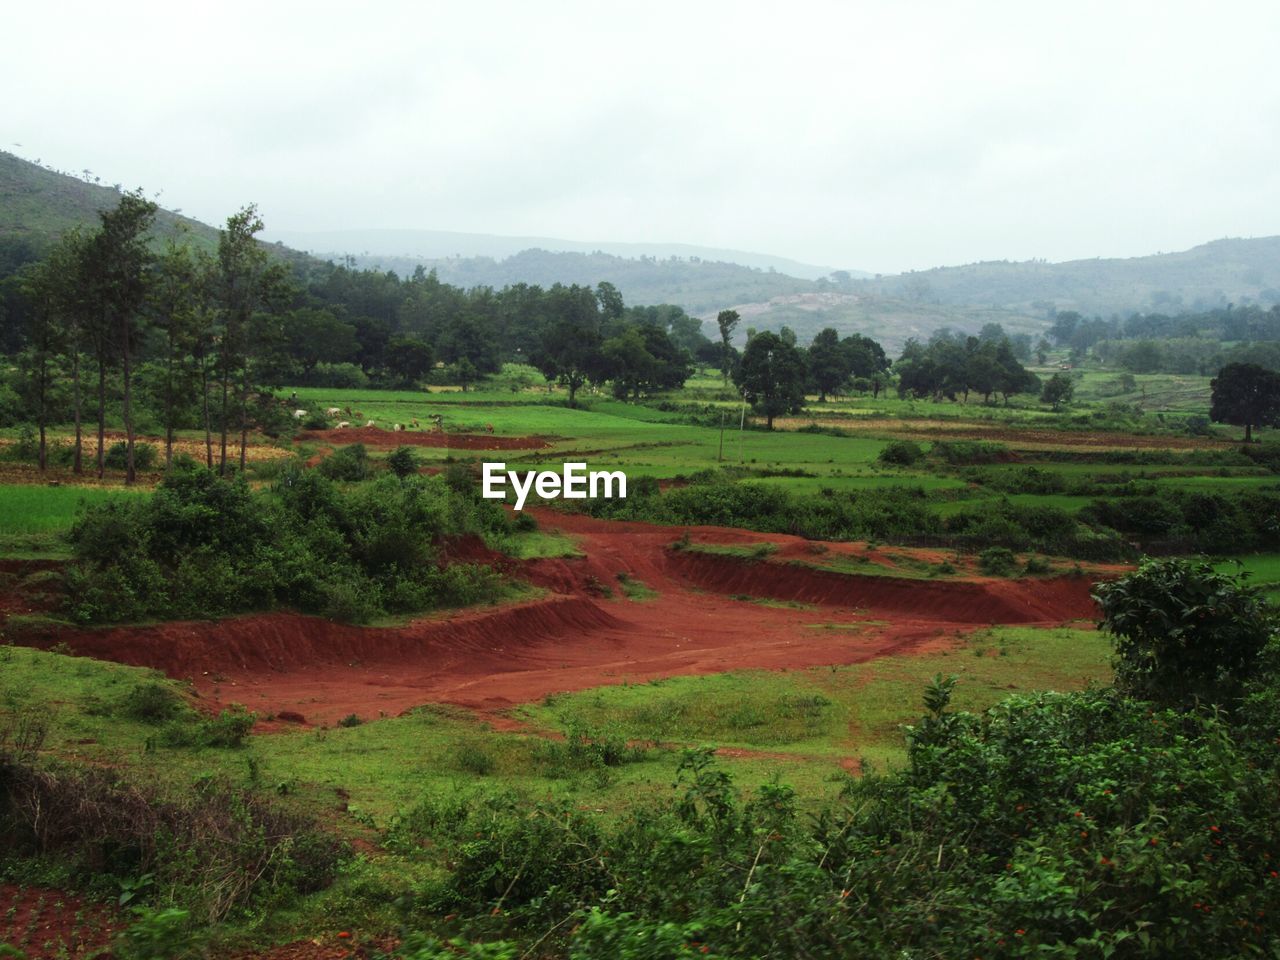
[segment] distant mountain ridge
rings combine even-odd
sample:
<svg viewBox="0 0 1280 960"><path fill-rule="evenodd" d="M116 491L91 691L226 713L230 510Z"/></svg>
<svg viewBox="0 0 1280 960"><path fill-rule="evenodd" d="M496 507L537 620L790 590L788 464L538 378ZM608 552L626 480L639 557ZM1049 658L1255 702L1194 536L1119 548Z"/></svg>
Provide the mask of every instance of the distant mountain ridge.
<svg viewBox="0 0 1280 960"><path fill-rule="evenodd" d="M479 257L501 260L529 250L586 254L602 253L626 259L649 258L663 260L673 258L726 262L768 271L772 270L802 279L814 280L831 274L835 268L809 264L778 256L732 249L708 247L684 243L658 243L568 240L533 236L514 236L418 229L360 229L317 231L268 230L264 234L268 240L278 240L291 247L327 257L360 256L371 259L385 258L433 260ZM871 277L870 272L846 271L856 277Z"/></svg>
<svg viewBox="0 0 1280 960"><path fill-rule="evenodd" d="M1216 240L1183 251L1130 258L1084 259L1057 263L994 261L939 268L860 281L857 288L871 294L939 304L987 304L1012 309L1072 309L1088 315L1156 311L1171 313L1253 302L1267 304L1280 302L1280 235L1258 238L1232 238Z"/></svg>
<svg viewBox="0 0 1280 960"><path fill-rule="evenodd" d="M825 326L872 335L894 349L909 337L925 337L943 325L974 332L985 322L998 322L1011 332L1040 333L1056 310L1077 310L1087 315L1200 310L1227 304L1280 303L1280 237L1216 240L1182 252L1124 259L1075 260L1061 263L994 261L875 277L765 255L679 244L609 244L431 231L335 231L309 234L267 230L268 246L280 257L305 263L312 259L282 244L286 237L299 246L323 246L332 240L334 259L351 249L354 265L411 275L416 269L435 270L441 280L463 287L557 283L615 283L629 304L674 303L710 321L720 309L738 308L746 326L776 330L785 323L805 339ZM0 264L6 243L27 243L39 251L76 224L94 225L98 211L118 203L119 189L49 169L0 150ZM185 236L210 250L217 244L218 229L172 211L161 209L156 221L159 236ZM485 255L428 257L389 252L406 248L432 251L489 250ZM535 245L544 242L578 247L574 250L549 250Z"/></svg>

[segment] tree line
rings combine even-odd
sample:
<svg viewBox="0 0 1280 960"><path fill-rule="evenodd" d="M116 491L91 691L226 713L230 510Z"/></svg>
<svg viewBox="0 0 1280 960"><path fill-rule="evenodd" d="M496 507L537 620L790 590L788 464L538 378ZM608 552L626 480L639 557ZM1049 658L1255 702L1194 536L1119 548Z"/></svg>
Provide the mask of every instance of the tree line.
<svg viewBox="0 0 1280 960"><path fill-rule="evenodd" d="M510 363L524 364L564 387L573 406L583 388L610 386L614 396L625 400L682 387L697 365L717 367L772 428L775 416L800 409L808 392L821 400L852 391L879 394L897 378L899 396L949 398L1011 394L1036 387L1016 356L1029 350L990 324L976 338L941 330L926 345L911 341L895 365L873 339L824 329L803 349L791 330L757 332L749 328L741 351L733 342L742 318L733 310L720 311L717 343L702 333L702 321L674 305L629 306L612 283L460 289L419 268L410 277L315 261L287 261L256 238L264 223L251 204L228 218L214 250L170 238L159 244L152 235L158 206L136 190L100 214L96 228L72 230L36 260L14 257L0 286L0 344L16 362L10 386L0 383L0 419L30 421L38 432L39 468L47 466L47 428L56 423L75 425L70 464L75 474L84 471L84 423L96 424L95 470L104 475L107 421L123 420L126 481L135 481L138 408L165 434L165 467L172 462L176 430L203 430L206 466L222 474L244 465L249 431L279 427L287 414L273 392L282 384L411 388L436 375L466 389Z"/></svg>

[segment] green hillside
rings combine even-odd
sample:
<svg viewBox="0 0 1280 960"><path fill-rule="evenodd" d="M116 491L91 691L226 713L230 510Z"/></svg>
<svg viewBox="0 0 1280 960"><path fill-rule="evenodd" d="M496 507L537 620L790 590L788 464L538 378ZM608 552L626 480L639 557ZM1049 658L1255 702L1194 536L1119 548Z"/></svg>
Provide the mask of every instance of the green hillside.
<svg viewBox="0 0 1280 960"><path fill-rule="evenodd" d="M10 153L0 151L0 240L25 241L40 249L77 225L96 224L98 212L117 204L124 185L101 185L24 160ZM198 221L163 209L156 217L156 233L163 238L186 233L198 244L212 248L217 242L218 230Z"/></svg>

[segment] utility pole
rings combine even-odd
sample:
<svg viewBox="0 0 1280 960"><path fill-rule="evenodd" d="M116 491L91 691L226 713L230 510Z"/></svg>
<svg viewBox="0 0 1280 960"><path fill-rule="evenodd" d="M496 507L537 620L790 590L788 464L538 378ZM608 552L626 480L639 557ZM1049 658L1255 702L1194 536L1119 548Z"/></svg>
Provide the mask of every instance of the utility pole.
<svg viewBox="0 0 1280 960"><path fill-rule="evenodd" d="M745 409L746 405L745 396L745 390L743 390L742 397L742 403L740 417L739 450L739 461L741 465L744 461L743 456L743 438L745 419Z"/></svg>

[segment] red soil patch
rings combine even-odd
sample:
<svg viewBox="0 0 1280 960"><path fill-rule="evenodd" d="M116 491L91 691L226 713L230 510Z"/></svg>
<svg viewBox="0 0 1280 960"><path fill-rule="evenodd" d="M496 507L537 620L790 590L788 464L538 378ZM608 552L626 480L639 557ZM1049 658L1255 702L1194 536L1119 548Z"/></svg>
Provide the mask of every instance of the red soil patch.
<svg viewBox="0 0 1280 960"><path fill-rule="evenodd" d="M77 897L54 889L5 885L0 885L0 942L18 948L30 960L62 960L68 958L96 956L109 945L117 929L125 925L107 905L89 904Z"/></svg>
<svg viewBox="0 0 1280 960"><path fill-rule="evenodd" d="M361 443L372 447L387 448L410 446L473 450L513 450L542 449L551 445L547 438L538 436L519 437L406 430L402 431L385 430L377 427L349 428L308 431L298 434L297 439L302 441L347 444Z"/></svg>
<svg viewBox="0 0 1280 960"><path fill-rule="evenodd" d="M494 712L556 692L671 676L745 669L785 669L857 663L880 657L943 649L955 644L957 634L988 623L1058 623L1094 615L1086 578L1027 581L921 581L884 576L862 577L773 561L757 562L669 549L684 529L605 521L541 509L536 511L544 529L574 534L586 556L500 564L551 592L545 599L421 620L391 628L358 627L288 612L222 620L89 630L56 629L24 641L43 646L62 641L78 654L157 668L176 678L190 678L209 706L239 701L264 716L290 712L312 723L331 723L353 712L368 720L434 701ZM687 532L694 541L779 544L779 554L813 546L798 538L696 526ZM496 559L477 539L467 537L445 547L449 557L484 562ZM656 598L636 602L623 598L619 574L657 590ZM733 594L799 601L819 609L770 606L731 599ZM834 624L856 629L822 629Z"/></svg>

